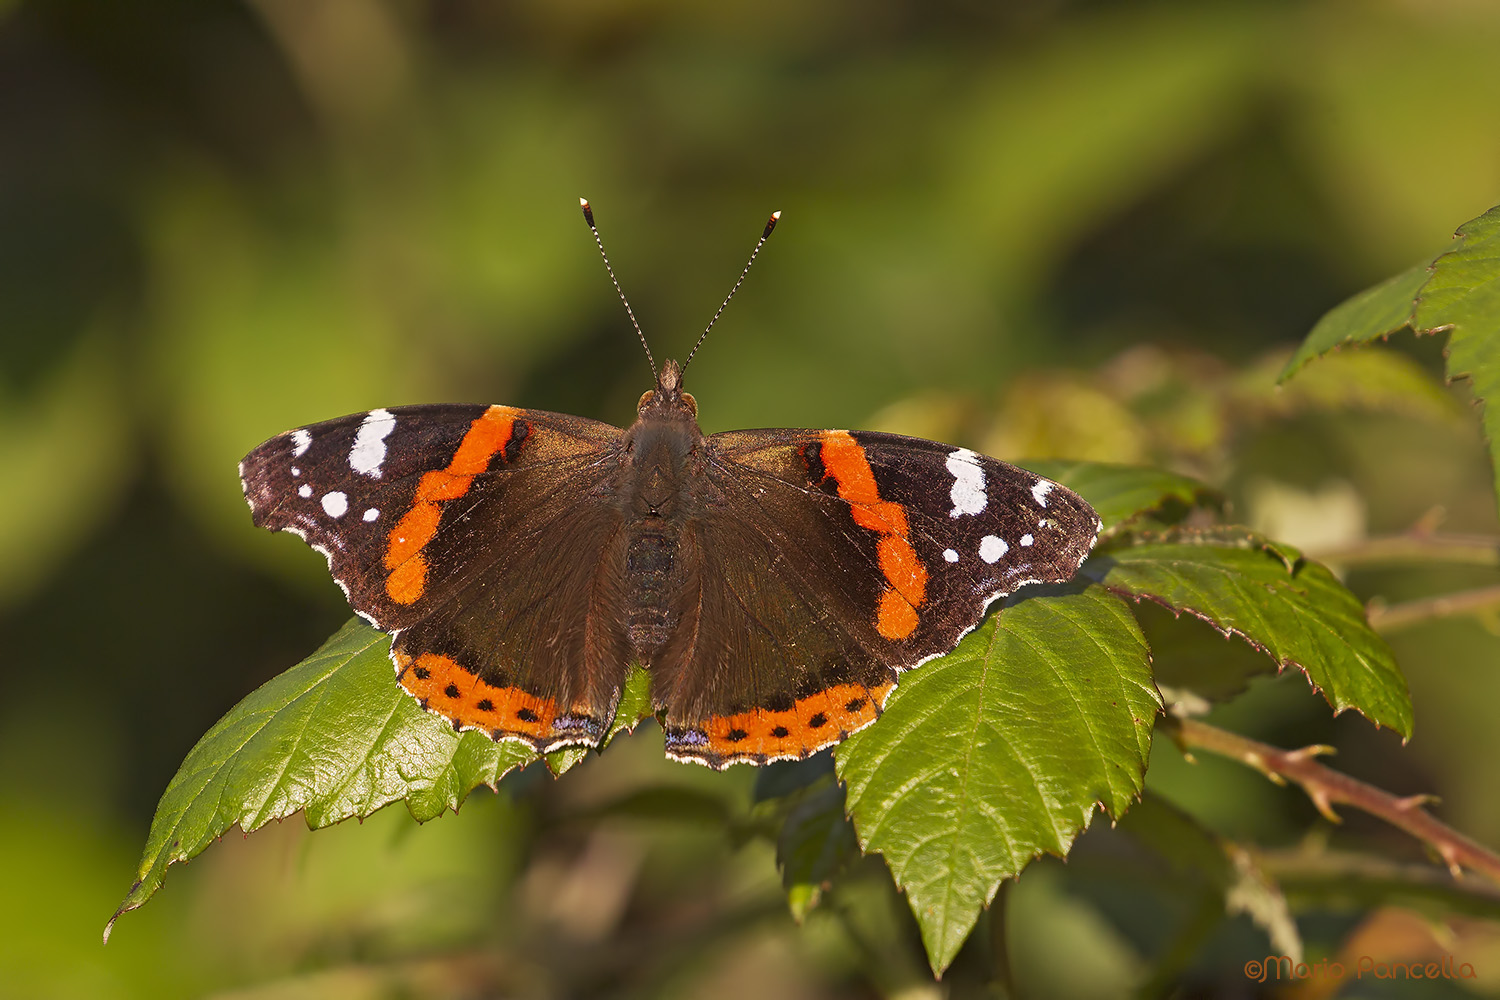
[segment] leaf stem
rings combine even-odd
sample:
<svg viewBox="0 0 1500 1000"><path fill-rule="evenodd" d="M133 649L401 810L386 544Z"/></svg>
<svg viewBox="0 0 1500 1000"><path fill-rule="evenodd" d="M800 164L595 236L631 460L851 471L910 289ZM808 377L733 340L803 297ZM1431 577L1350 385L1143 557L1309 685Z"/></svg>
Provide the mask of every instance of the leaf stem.
<svg viewBox="0 0 1500 1000"><path fill-rule="evenodd" d="M1392 632L1431 620L1466 614L1472 614L1500 608L1500 584L1446 594L1389 605L1374 603L1368 608L1367 615L1370 626L1380 632Z"/></svg>
<svg viewBox="0 0 1500 1000"><path fill-rule="evenodd" d="M1331 807L1335 804L1348 805L1378 817L1416 837L1435 850L1456 878L1465 867L1500 885L1500 856L1436 819L1424 807L1433 797L1425 795L1400 797L1317 763L1314 758L1334 752L1330 747L1317 745L1286 751L1193 719L1169 720L1180 746L1212 752L1238 761L1257 770L1278 785L1290 780L1303 788L1321 814L1335 823L1340 819Z"/></svg>
<svg viewBox="0 0 1500 1000"><path fill-rule="evenodd" d="M1500 538L1484 535L1442 534L1410 530L1404 534L1366 539L1343 548L1309 553L1322 562L1344 567L1361 565L1434 561L1485 566L1500 567Z"/></svg>
<svg viewBox="0 0 1500 1000"><path fill-rule="evenodd" d="M997 996L997 1000L1015 1000L1019 995L1015 983L1010 953L1008 930L1011 878L1001 882L995 898L989 909L992 977L991 986Z"/></svg>
<svg viewBox="0 0 1500 1000"><path fill-rule="evenodd" d="M1144 982L1136 989L1134 996L1146 1000L1168 996L1174 984L1179 980L1215 929L1222 925L1225 915L1225 898L1220 892L1200 892L1197 904L1180 929L1170 940Z"/></svg>

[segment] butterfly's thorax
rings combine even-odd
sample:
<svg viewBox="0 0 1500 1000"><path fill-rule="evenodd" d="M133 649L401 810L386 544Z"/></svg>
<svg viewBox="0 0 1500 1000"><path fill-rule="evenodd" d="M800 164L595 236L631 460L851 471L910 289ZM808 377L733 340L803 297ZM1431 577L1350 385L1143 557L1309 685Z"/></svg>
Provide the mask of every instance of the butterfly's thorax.
<svg viewBox="0 0 1500 1000"><path fill-rule="evenodd" d="M632 643L645 661L668 638L677 620L671 602L680 580L679 551L683 531L701 505L703 435L696 422L696 408L691 396L679 391L677 366L669 361L656 390L642 398L637 422L627 431L622 442L622 464L616 486L625 517L627 580L625 600Z"/></svg>

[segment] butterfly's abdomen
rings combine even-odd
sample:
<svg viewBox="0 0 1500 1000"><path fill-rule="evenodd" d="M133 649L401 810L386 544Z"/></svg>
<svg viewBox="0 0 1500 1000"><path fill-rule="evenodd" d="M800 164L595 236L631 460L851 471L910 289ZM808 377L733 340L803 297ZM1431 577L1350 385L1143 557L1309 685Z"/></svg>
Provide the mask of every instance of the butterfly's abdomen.
<svg viewBox="0 0 1500 1000"><path fill-rule="evenodd" d="M620 487L625 509L627 538L626 604L630 637L643 662L649 662L654 652L666 641L677 623L676 596L682 586L683 566L679 565L682 533L695 508L695 484L702 477L696 463L696 447L703 437L690 418L673 417L644 417L627 433L626 456Z"/></svg>
<svg viewBox="0 0 1500 1000"><path fill-rule="evenodd" d="M634 646L646 660L666 640L675 622L672 610L673 574L680 533L665 523L656 524L638 521L630 526L630 539L626 555L628 588L627 599L629 632Z"/></svg>

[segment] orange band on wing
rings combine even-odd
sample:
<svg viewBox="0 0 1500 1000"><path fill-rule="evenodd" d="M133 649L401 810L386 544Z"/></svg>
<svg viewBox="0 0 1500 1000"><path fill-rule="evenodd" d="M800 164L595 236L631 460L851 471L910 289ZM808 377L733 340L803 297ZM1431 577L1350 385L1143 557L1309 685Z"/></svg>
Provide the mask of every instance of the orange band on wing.
<svg viewBox="0 0 1500 1000"><path fill-rule="evenodd" d="M797 701L787 710L754 709L728 716L711 716L704 725L709 753L717 757L783 758L800 757L837 742L875 720L886 697L894 685L892 681L873 689L860 684L840 684Z"/></svg>
<svg viewBox="0 0 1500 1000"><path fill-rule="evenodd" d="M908 638L916 629L920 618L915 610L924 603L928 574L907 537L909 528L905 510L899 504L882 500L864 448L846 431L827 431L822 434L821 457L825 471L836 481L840 497L849 503L855 524L880 534L877 549L879 566L888 584L876 608L875 627L883 637L893 640Z"/></svg>
<svg viewBox="0 0 1500 1000"><path fill-rule="evenodd" d="M427 708L460 726L485 730L495 737L519 736L544 744L552 735L558 707L554 701L532 695L518 688L494 686L466 670L450 657L432 653L423 653L413 658L397 656L402 668L399 683Z"/></svg>
<svg viewBox="0 0 1500 1000"><path fill-rule="evenodd" d="M384 561L387 572L386 589L388 596L399 604L411 605L422 597L426 588L427 563L422 551L436 534L441 517L441 503L465 496L476 476L485 471L494 455L503 451L510 442L517 410L502 406L491 406L472 423L446 469L428 472L420 479L412 505L388 535Z"/></svg>

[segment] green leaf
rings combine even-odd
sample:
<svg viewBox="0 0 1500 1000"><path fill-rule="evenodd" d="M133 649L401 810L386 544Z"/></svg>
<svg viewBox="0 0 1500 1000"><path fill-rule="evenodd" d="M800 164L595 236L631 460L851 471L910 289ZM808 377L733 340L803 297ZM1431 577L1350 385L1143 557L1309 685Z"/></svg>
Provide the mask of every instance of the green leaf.
<svg viewBox="0 0 1500 1000"><path fill-rule="evenodd" d="M1433 261L1431 276L1419 295L1414 326L1421 333L1450 327L1445 370L1450 379L1467 378L1482 408L1482 423L1490 447L1497 494L1500 498L1500 206L1464 226L1459 233L1459 244Z"/></svg>
<svg viewBox="0 0 1500 1000"><path fill-rule="evenodd" d="M1409 739L1413 715L1406 684L1387 643L1369 627L1363 605L1323 565L1304 558L1290 546L1271 543L1243 528L1176 532L1160 540L1114 549L1087 561L1081 572L1136 600L1149 598L1176 612L1189 612L1227 633L1238 634L1269 655L1279 667L1298 666L1338 713L1352 708Z"/></svg>
<svg viewBox="0 0 1500 1000"><path fill-rule="evenodd" d="M777 860L793 917L799 924L820 901L825 887L860 851L853 827L845 813L844 789L832 780L803 794L787 813L777 840Z"/></svg>
<svg viewBox="0 0 1500 1000"><path fill-rule="evenodd" d="M1399 413L1445 425L1468 420L1466 411L1449 390L1415 360L1393 350L1372 348L1358 351L1341 351L1325 354L1317 364L1298 374L1297 378L1276 386L1277 372L1286 368L1277 355L1240 372L1229 388L1241 407L1254 413L1287 417L1308 411L1339 412L1357 411Z"/></svg>
<svg viewBox="0 0 1500 1000"><path fill-rule="evenodd" d="M632 732L640 722L652 714L651 683L649 672L641 665L637 664L632 666L624 684L621 696L613 717L598 748L601 752L621 732Z"/></svg>
<svg viewBox="0 0 1500 1000"><path fill-rule="evenodd" d="M1500 405L1488 405L1500 392L1500 210L1499 206L1461 227L1454 243L1428 265L1415 267L1343 303L1320 320L1281 375L1284 380L1313 358L1346 344L1367 342L1409 327L1420 335L1449 330L1446 369L1449 379L1468 378L1483 410L1482 420L1495 468L1497 496L1500 496Z"/></svg>
<svg viewBox="0 0 1500 1000"><path fill-rule="evenodd" d="M1314 358L1347 345L1363 343L1392 334L1412 325L1416 298L1429 276L1428 265L1416 266L1352 297L1323 316L1282 371L1279 381L1284 381Z"/></svg>
<svg viewBox="0 0 1500 1000"><path fill-rule="evenodd" d="M1151 679L1148 650L1129 607L1102 587L1075 583L1061 588L1036 588L1010 601L948 655L907 674L890 697L880 723L852 736L835 753L839 775L847 783L848 807L863 849L882 853L915 913L933 970L939 972L949 964L999 885L1044 851L1063 855L1090 820L1097 802L1118 817L1140 792L1159 697Z"/></svg>
<svg viewBox="0 0 1500 1000"><path fill-rule="evenodd" d="M832 778L835 773L832 749L825 749L803 760L774 761L757 769L752 794L752 802L756 804L790 797L826 778Z"/></svg>
<svg viewBox="0 0 1500 1000"><path fill-rule="evenodd" d="M1222 493L1192 478L1154 468L1081 461L1039 460L1024 463L1027 468L1075 491L1093 506L1103 522L1102 535L1108 536L1120 527L1138 518L1175 505L1187 509L1207 505L1218 506L1222 501Z"/></svg>
<svg viewBox="0 0 1500 1000"><path fill-rule="evenodd" d="M312 656L258 688L215 724L189 753L158 804L134 884L112 919L143 904L159 888L168 865L191 858L236 824L246 833L302 810L311 829L362 816L402 799L416 820L429 820L458 805L478 785L496 786L503 774L537 759L531 748L516 741L495 742L481 732L456 733L443 720L423 710L394 680L387 635L353 619Z"/></svg>

